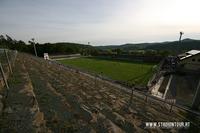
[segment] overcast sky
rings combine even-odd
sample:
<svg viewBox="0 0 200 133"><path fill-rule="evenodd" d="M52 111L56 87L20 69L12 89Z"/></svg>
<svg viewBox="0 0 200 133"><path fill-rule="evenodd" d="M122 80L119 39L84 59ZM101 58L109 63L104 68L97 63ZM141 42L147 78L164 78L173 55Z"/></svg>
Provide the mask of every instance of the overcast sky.
<svg viewBox="0 0 200 133"><path fill-rule="evenodd" d="M0 34L7 34L16 39L27 41L34 37L36 41L41 43L48 42L73 42L84 43L91 42L92 45L104 45L129 43L148 42L164 41L177 40L179 35L179 31L185 31L184 38L189 38L200 39L200 0L0 0Z"/></svg>

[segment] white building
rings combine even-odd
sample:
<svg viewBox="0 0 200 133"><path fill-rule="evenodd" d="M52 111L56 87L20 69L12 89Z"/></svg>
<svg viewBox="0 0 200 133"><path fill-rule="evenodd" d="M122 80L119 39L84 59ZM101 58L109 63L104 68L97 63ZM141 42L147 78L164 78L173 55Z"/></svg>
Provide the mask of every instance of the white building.
<svg viewBox="0 0 200 133"><path fill-rule="evenodd" d="M44 58L45 60L49 60L49 56L48 53L44 53Z"/></svg>

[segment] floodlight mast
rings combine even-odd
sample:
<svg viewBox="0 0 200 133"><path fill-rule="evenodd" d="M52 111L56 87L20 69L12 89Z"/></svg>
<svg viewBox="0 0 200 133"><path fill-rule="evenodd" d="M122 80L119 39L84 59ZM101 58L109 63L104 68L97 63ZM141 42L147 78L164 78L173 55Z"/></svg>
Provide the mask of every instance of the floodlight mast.
<svg viewBox="0 0 200 133"><path fill-rule="evenodd" d="M182 36L182 35L185 33L181 31L180 33L179 42L181 42Z"/></svg>
<svg viewBox="0 0 200 133"><path fill-rule="evenodd" d="M35 40L34 38L30 39L32 40L34 48L35 55L37 58L37 51L36 47Z"/></svg>

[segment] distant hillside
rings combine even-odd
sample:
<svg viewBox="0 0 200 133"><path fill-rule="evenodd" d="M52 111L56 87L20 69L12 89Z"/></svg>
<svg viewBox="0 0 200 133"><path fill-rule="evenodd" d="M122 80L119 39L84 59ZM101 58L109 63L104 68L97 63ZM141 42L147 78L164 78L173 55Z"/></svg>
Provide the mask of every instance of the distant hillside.
<svg viewBox="0 0 200 133"><path fill-rule="evenodd" d="M145 49L160 50L171 50L169 51L184 50L199 49L200 49L200 40L186 39L185 39L181 41L181 43L177 41L171 42L159 43L154 45L150 45L145 48Z"/></svg>
<svg viewBox="0 0 200 133"><path fill-rule="evenodd" d="M97 46L96 48L104 50L117 49L121 49L125 51L134 50L144 49L145 50L167 50L171 51L182 50L199 49L200 49L200 40L187 39L183 39L181 43L177 41L170 42L150 43L130 44L132 43L122 45L118 45L117 47L117 45L103 46Z"/></svg>
<svg viewBox="0 0 200 133"><path fill-rule="evenodd" d="M151 43L147 43L135 44L128 43L126 44L120 45L116 45L102 46L96 46L96 48L98 48L102 50L105 50L118 49L118 48L126 51L131 50L139 49L143 49L149 45L151 45Z"/></svg>
<svg viewBox="0 0 200 133"><path fill-rule="evenodd" d="M98 46L94 46L82 44L72 43L67 42L53 43L49 43L41 44L34 42L34 39L30 41L29 40L29 44L27 44L21 40L18 41L14 39L7 35L6 36L0 35L0 48L4 48L15 49L22 52L25 52L34 54L33 44L37 44L36 45L37 52L39 56L43 56L43 53L56 54L73 54L80 53L83 55L97 55L102 52L103 54L102 50L115 50L114 52L122 53L123 52L132 52L135 50L157 50L156 52L169 52L173 54L174 53L181 52L189 50L194 49L200 50L200 40L187 39L183 39L181 43L177 41L169 42L165 42L145 43L133 44L129 43L122 45L118 45Z"/></svg>

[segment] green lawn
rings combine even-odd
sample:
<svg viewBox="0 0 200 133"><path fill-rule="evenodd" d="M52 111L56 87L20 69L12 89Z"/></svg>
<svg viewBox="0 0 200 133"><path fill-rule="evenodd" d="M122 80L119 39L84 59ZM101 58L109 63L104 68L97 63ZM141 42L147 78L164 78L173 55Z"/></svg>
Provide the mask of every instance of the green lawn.
<svg viewBox="0 0 200 133"><path fill-rule="evenodd" d="M146 85L150 77L152 76L153 72L153 67L155 64L144 63L138 62L132 62L115 60L111 60L92 58L79 58L75 59L70 59L62 60L58 61L60 62L67 65L76 67L93 72L100 74L101 73L106 76L111 78L115 80L124 81L126 81L130 83L134 83L138 85Z"/></svg>

